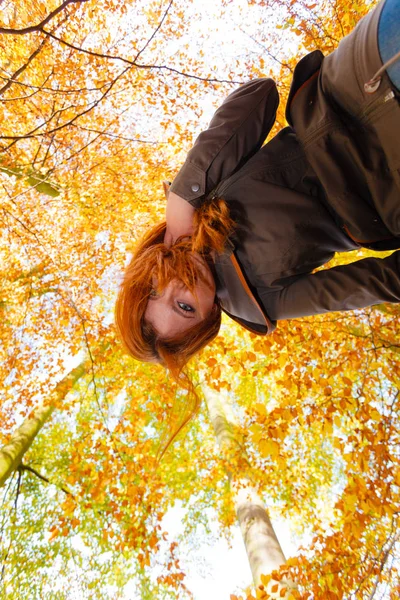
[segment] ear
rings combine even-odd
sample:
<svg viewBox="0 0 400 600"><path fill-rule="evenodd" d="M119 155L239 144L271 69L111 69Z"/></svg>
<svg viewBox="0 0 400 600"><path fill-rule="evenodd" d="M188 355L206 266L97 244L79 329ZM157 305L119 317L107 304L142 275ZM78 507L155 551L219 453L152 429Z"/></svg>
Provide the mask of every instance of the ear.
<svg viewBox="0 0 400 600"><path fill-rule="evenodd" d="M164 192L166 199L168 199L168 195L170 186L171 186L171 182L167 181L163 181L163 186Z"/></svg>
<svg viewBox="0 0 400 600"><path fill-rule="evenodd" d="M220 302L217 296L216 296L214 300L214 302L212 308L212 312L218 312L216 311L221 310L220 306Z"/></svg>

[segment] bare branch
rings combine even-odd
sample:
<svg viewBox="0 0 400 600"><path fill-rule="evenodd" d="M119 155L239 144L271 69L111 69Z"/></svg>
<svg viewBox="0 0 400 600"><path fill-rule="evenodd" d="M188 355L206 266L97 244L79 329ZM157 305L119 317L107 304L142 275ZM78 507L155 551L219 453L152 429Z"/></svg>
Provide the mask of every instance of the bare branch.
<svg viewBox="0 0 400 600"><path fill-rule="evenodd" d="M287 69L291 72L293 73L294 69L287 62L283 62L276 57L268 48L255 37L251 35L241 27L239 25L239 30L256 44L262 48L264 53L265 53L276 62L283 67Z"/></svg>
<svg viewBox="0 0 400 600"><path fill-rule="evenodd" d="M44 26L65 8L70 4L87 2L89 0L65 0L60 6L53 11L42 21L36 25L35 25L21 29L5 28L0 27L0 33L7 34L16 34L18 35L25 34L37 31L41 31Z"/></svg>
<svg viewBox="0 0 400 600"><path fill-rule="evenodd" d="M98 87L89 88L91 87L72 89L46 87L45 84L51 75L47 75L42 85L37 85L29 84L25 82L15 81L11 82L17 85L34 90L37 92L48 92L53 94L66 95L77 94L83 92L93 92L100 91L110 83L105 83ZM8 98L1 101L6 102L17 100L21 98ZM8 81L10 78L10 76L5 77L0 75L0 80Z"/></svg>
<svg viewBox="0 0 400 600"><path fill-rule="evenodd" d="M132 138L108 132L109 131L103 131L74 124L72 126L84 131L90 132L117 139L122 139L122 140L135 142L154 145L162 144L165 142L159 142L152 140L146 140L138 138Z"/></svg>
<svg viewBox="0 0 400 600"><path fill-rule="evenodd" d="M7 209L3 207L2 209L4 214L6 214L12 218L20 224L23 229L24 229L35 238L35 239L40 245L40 240L38 239L37 234L33 231L32 231L17 217L8 210ZM3 189L5 189L4 187L3 185Z"/></svg>
<svg viewBox="0 0 400 600"><path fill-rule="evenodd" d="M381 557L379 561L379 570L375 578L372 591L367 600L373 600L379 584L381 575L385 565L395 544L396 544L400 537L400 532L397 532L392 538L388 546L385 550L381 549L380 554Z"/></svg>
<svg viewBox="0 0 400 600"><path fill-rule="evenodd" d="M30 472L43 481L51 485L56 485L57 488L58 486L52 482L33 468L27 465L21 463L19 467L18 466L18 470L21 475L23 471L25 471ZM65 493L65 494L73 496L71 492L67 489L63 487L58 488Z"/></svg>
<svg viewBox="0 0 400 600"><path fill-rule="evenodd" d="M166 9L160 22L156 28L153 33L147 41L143 48L138 52L134 60L136 62L141 54L143 53L150 44L162 26L163 23L173 3L173 0L170 0L170 2Z"/></svg>
<svg viewBox="0 0 400 600"><path fill-rule="evenodd" d="M16 78L28 67L31 62L40 52L47 41L46 37L40 44L36 50L30 55L25 63L12 75L8 81L0 90L0 96L14 83Z"/></svg>
<svg viewBox="0 0 400 600"><path fill-rule="evenodd" d="M6 151L14 145L19 139L38 138L36 137L46 136L66 127L73 124L79 118L88 113L100 103L108 94L117 81L130 69L127 67L113 80L99 99L93 102L85 109L66 122L50 130L40 133L34 133L53 119L54 115L52 115L49 119L26 134L17 136L0 136L0 139L8 139L14 141L7 147L2 149L3 152Z"/></svg>
<svg viewBox="0 0 400 600"><path fill-rule="evenodd" d="M223 83L239 85L245 82L242 81L212 78L208 78L180 71L174 68L163 65L149 65L138 63L134 60L126 59L128 58L113 55L105 54L85 49L75 45L61 38L46 30L42 29L41 31L56 41L75 50L95 57L110 60L117 60L138 68L150 70L165 70L189 78L211 83Z"/></svg>
<svg viewBox="0 0 400 600"><path fill-rule="evenodd" d="M21 474L19 471L18 476L17 487L15 499L14 506L15 514L17 511L17 506L20 492L21 482Z"/></svg>

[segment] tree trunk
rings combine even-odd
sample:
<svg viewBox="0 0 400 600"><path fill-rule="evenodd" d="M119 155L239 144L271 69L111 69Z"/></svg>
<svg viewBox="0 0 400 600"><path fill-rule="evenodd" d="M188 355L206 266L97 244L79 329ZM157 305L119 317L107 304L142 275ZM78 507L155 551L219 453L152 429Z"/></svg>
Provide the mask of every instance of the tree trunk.
<svg viewBox="0 0 400 600"><path fill-rule="evenodd" d="M285 557L267 512L262 501L248 479L237 477L228 466L227 471L234 499L235 507L244 542L255 586L262 584L261 575L268 575L285 563ZM240 447L228 420L224 408L224 399L215 392L205 387L204 393L209 413L215 432L218 444L226 457L233 453L237 455ZM291 593L286 584L278 584L278 588L272 592L271 588L278 582L272 582L266 590L271 598L287 598ZM286 590L286 594L280 596L282 590ZM243 458L245 458L243 450L240 450ZM287 582L291 588L294 585Z"/></svg>
<svg viewBox="0 0 400 600"><path fill-rule="evenodd" d="M31 445L44 424L48 420L55 409L58 401L64 398L77 381L86 373L89 365L88 361L83 361L57 384L52 394L51 398L32 411L24 421L20 427L15 431L10 440L0 451L0 487L4 484L9 477L18 467L22 461L24 455Z"/></svg>

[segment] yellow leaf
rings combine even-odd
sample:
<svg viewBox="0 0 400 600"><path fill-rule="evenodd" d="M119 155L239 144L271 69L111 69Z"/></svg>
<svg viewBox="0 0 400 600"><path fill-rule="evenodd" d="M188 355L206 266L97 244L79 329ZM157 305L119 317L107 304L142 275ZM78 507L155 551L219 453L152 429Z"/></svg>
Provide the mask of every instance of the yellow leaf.
<svg viewBox="0 0 400 600"><path fill-rule="evenodd" d="M280 448L278 443L272 440L261 439L258 446L259 448L260 454L264 457L271 456L272 458L277 457L279 456L280 452Z"/></svg>
<svg viewBox="0 0 400 600"><path fill-rule="evenodd" d="M262 416L266 416L267 414L267 412L265 404L261 403L256 403L254 407L256 412L260 415Z"/></svg>

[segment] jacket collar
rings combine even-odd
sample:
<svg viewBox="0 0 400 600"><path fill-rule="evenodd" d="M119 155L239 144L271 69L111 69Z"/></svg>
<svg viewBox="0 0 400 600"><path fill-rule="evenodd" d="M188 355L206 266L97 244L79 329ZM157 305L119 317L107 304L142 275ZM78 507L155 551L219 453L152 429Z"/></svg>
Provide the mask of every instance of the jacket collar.
<svg viewBox="0 0 400 600"><path fill-rule="evenodd" d="M323 61L324 56L320 50L315 50L301 59L295 68L286 106L286 119L289 125L293 127L293 120L291 112L293 102L297 94L311 82L313 78L317 77Z"/></svg>
<svg viewBox="0 0 400 600"><path fill-rule="evenodd" d="M257 299L255 293L251 288L247 280L243 270L235 253L232 243L228 242L225 252L215 257L215 267L217 278L217 287L216 294L220 302L222 310L231 318L247 329L256 334L261 335L265 335L272 332L276 328L276 323L270 320L264 310L261 304Z"/></svg>

